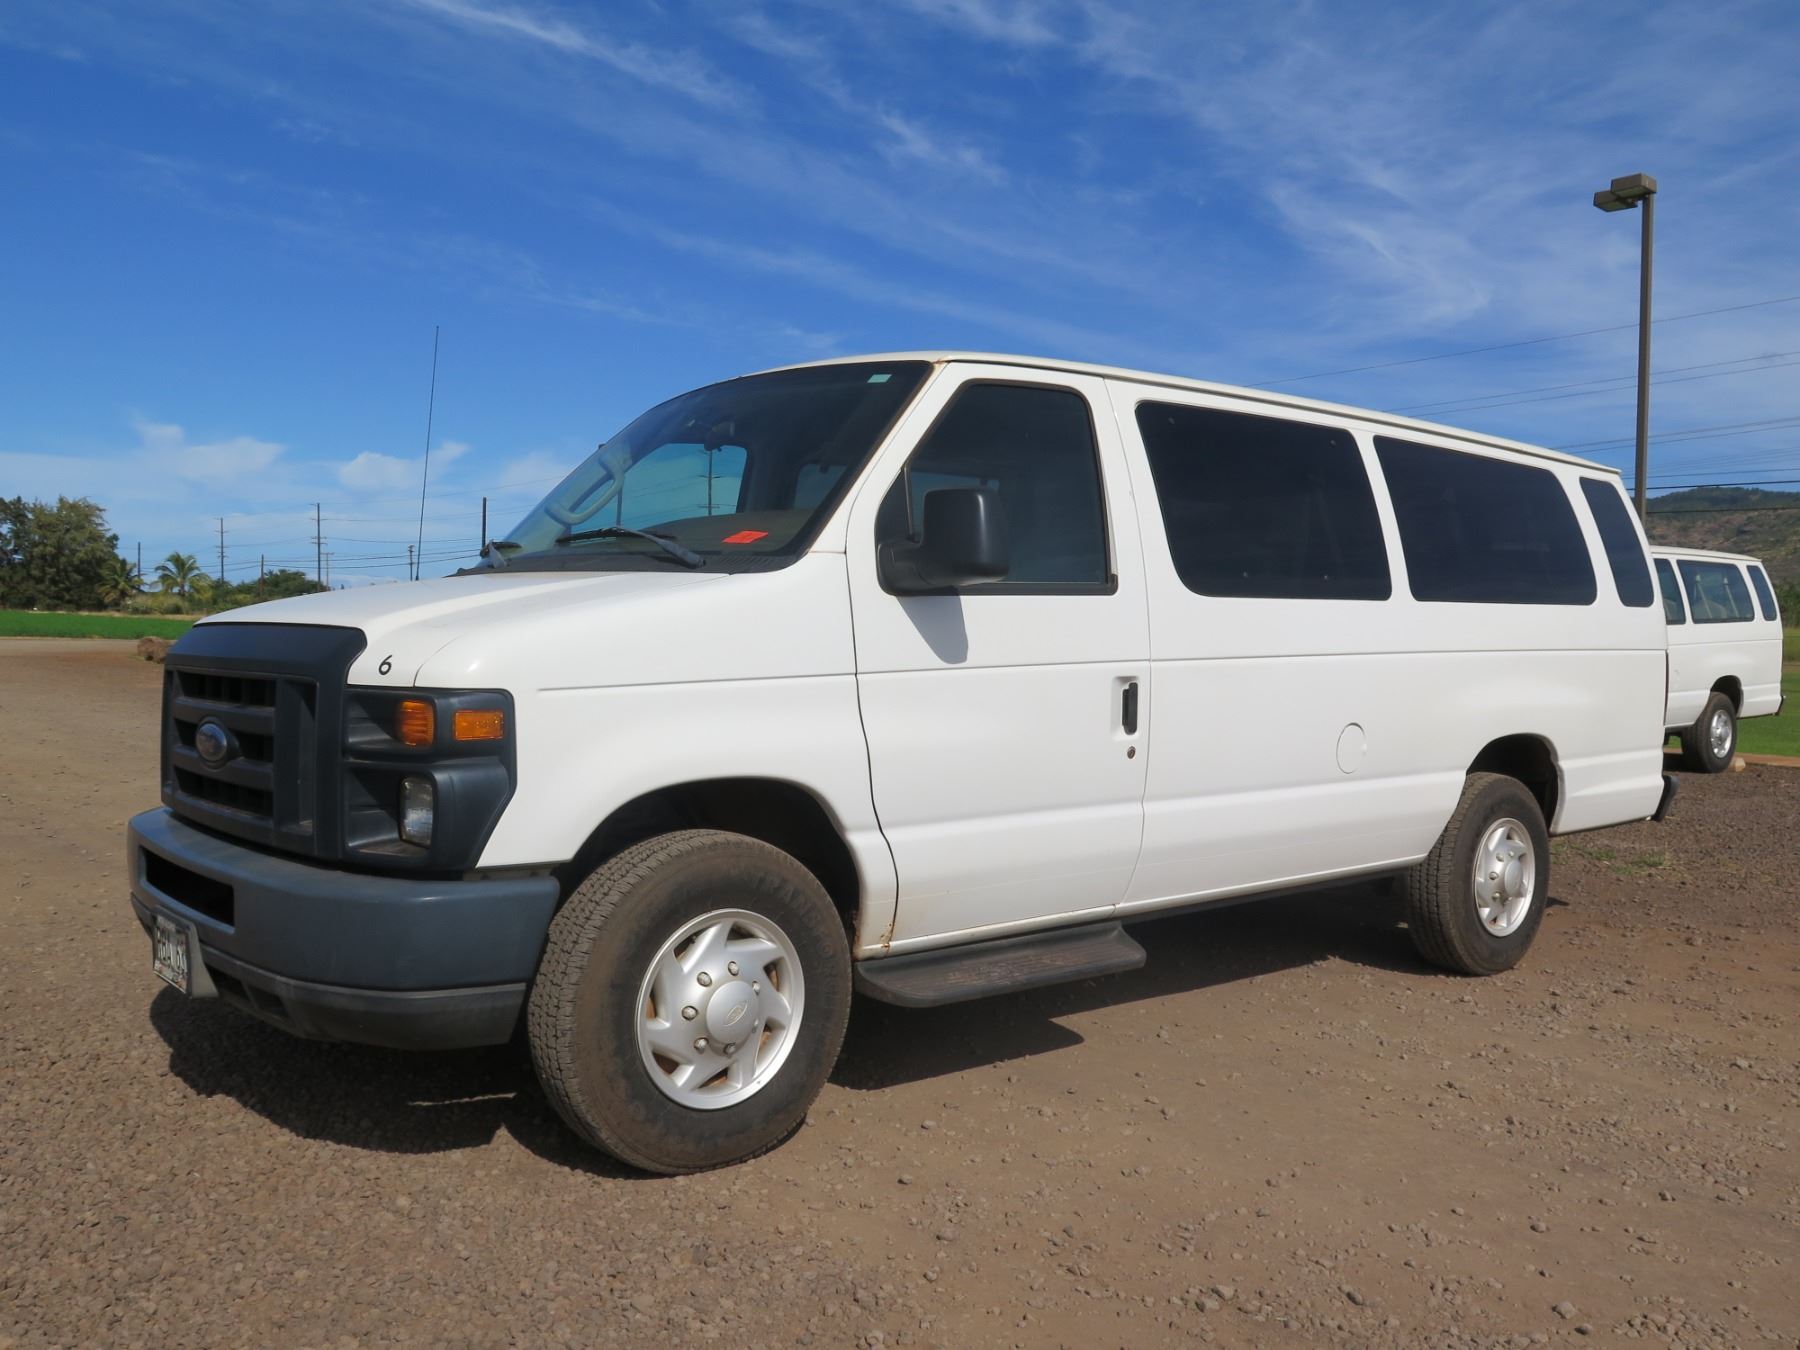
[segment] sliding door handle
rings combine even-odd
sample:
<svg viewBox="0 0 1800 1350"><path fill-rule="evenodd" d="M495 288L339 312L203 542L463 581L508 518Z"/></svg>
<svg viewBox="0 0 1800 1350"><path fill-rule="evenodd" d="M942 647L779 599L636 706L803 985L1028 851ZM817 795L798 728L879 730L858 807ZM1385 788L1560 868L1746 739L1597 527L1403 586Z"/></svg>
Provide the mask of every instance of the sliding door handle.
<svg viewBox="0 0 1800 1350"><path fill-rule="evenodd" d="M1137 735L1138 726L1139 684L1135 679L1125 683L1122 690L1121 709L1121 726L1126 735Z"/></svg>

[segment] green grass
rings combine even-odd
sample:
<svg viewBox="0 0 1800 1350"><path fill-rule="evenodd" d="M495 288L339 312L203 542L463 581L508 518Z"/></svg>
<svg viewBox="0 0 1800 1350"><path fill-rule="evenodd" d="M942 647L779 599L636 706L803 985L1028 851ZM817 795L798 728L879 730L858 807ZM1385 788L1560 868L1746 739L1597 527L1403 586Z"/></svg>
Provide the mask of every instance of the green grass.
<svg viewBox="0 0 1800 1350"><path fill-rule="evenodd" d="M1800 663L1800 629L1785 629L1783 635L1783 663Z"/></svg>
<svg viewBox="0 0 1800 1350"><path fill-rule="evenodd" d="M0 637L120 638L133 639L145 636L175 638L186 632L195 620L188 618L167 618L148 616L0 610Z"/></svg>
<svg viewBox="0 0 1800 1350"><path fill-rule="evenodd" d="M1791 665L1784 668L1782 686L1787 702L1781 716L1745 719L1740 725L1738 749L1743 753L1800 756L1800 667Z"/></svg>

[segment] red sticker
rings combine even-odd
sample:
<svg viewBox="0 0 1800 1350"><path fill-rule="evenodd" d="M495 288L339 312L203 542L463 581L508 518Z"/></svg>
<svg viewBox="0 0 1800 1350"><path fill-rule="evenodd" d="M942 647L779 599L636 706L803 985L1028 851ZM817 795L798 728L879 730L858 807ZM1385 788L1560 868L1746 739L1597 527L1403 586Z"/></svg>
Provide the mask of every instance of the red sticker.
<svg viewBox="0 0 1800 1350"><path fill-rule="evenodd" d="M721 542L725 544L749 544L767 537L768 531L743 530L725 537Z"/></svg>

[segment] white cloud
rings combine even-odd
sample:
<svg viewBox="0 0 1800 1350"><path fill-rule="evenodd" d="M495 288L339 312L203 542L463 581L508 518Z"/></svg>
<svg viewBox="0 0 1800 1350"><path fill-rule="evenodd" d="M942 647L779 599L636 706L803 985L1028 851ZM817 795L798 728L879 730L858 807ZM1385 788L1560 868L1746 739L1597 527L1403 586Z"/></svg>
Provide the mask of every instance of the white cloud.
<svg viewBox="0 0 1800 1350"><path fill-rule="evenodd" d="M366 450L337 468L337 477L345 487L359 491L380 490L402 490L419 485L424 467L423 457L399 457ZM464 456L471 449L465 442L445 441L431 454L431 468L434 474Z"/></svg>
<svg viewBox="0 0 1800 1350"><path fill-rule="evenodd" d="M142 441L142 450L162 468L190 480L213 484L266 473L286 449L284 445L247 436L239 436L216 442L196 444L188 442L183 428L178 425L140 421L134 424Z"/></svg>

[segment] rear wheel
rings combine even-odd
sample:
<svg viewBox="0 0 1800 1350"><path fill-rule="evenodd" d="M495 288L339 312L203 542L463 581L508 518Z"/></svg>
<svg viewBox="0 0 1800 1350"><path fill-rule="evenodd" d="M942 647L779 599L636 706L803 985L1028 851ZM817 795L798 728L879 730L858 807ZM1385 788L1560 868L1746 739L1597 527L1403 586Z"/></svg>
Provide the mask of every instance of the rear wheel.
<svg viewBox="0 0 1800 1350"><path fill-rule="evenodd" d="M1693 725L1680 733L1687 767L1699 772L1720 773L1728 769L1734 760L1736 749L1736 711L1732 700L1726 694L1714 692L1709 698L1700 716Z"/></svg>
<svg viewBox="0 0 1800 1350"><path fill-rule="evenodd" d="M1402 875L1399 886L1415 947L1427 961L1458 973L1485 975L1507 970L1522 960L1540 926L1548 893L1550 865L1548 834L1538 802L1519 781L1499 774L1469 774L1460 801L1429 856Z"/></svg>
<svg viewBox="0 0 1800 1350"><path fill-rule="evenodd" d="M663 1174L696 1171L750 1158L780 1142L799 1126L837 1057L847 1021L851 989L847 938L836 908L816 879L791 856L750 837L694 829L660 836L626 850L602 865L573 893L556 918L527 1010L531 1053L546 1094L564 1120L582 1137L634 1166Z"/></svg>

